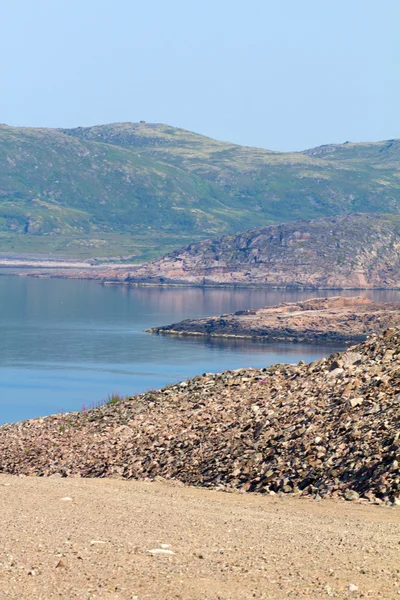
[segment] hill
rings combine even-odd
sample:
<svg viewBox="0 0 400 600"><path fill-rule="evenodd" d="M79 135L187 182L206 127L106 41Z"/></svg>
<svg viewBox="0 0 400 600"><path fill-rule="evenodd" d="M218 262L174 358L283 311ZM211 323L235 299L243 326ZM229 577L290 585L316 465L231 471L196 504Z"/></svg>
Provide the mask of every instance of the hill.
<svg viewBox="0 0 400 600"><path fill-rule="evenodd" d="M348 144L327 146L299 153L283 153L219 142L191 132L161 124L133 123L118 123L94 127L70 129L20 128L0 125L0 247L1 251L59 253L77 256L133 255L136 260L146 259L188 242L281 221L350 213L356 211L398 213L400 208L399 140L368 144Z"/></svg>
<svg viewBox="0 0 400 600"><path fill-rule="evenodd" d="M380 336L373 336L363 344L307 365L302 361L297 365L276 365L263 369L245 369L216 374L206 374L182 383L122 400L115 399L99 408L79 413L59 414L0 427L0 472L13 474L99 477L150 478L162 477L200 486L267 493L292 493L305 495L342 497L353 500L363 497L372 501L400 504L399 464L400 374L400 330L388 330Z"/></svg>
<svg viewBox="0 0 400 600"><path fill-rule="evenodd" d="M343 216L322 218L309 221L305 220L264 227L193 244L124 274L127 282L164 283L174 283L194 285L258 285L283 287L328 288L400 288L400 215L352 214Z"/></svg>

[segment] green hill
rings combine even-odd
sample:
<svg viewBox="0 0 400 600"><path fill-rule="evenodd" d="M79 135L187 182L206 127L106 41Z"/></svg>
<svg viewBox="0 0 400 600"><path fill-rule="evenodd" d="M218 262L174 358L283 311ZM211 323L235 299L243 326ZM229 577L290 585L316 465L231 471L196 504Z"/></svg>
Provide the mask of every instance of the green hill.
<svg viewBox="0 0 400 600"><path fill-rule="evenodd" d="M71 129L18 128L0 125L0 251L58 253L79 256L134 255L138 260L147 259L189 242L276 222L356 212L400 213L400 140L379 143L330 145L299 153L281 153L220 142L194 133L160 124L122 123L94 127Z"/></svg>

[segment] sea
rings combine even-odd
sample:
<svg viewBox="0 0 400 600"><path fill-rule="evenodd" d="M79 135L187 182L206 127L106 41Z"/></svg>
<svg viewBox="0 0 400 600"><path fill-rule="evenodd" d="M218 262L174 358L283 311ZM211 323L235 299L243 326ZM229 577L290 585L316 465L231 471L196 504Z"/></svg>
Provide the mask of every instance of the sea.
<svg viewBox="0 0 400 600"><path fill-rule="evenodd" d="M356 292L210 288L129 287L82 280L44 279L6 275L3 271L0 275L0 424L56 413L84 410L96 406L113 394L131 395L178 382L199 374L249 367L262 368L278 362L296 363L302 360L311 361L341 350L343 346L299 344L272 344L259 341L194 337L180 338L148 334L144 330L151 327L174 323L186 318L209 316L317 297L340 295L362 295L378 301L400 301L400 291L374 291Z"/></svg>

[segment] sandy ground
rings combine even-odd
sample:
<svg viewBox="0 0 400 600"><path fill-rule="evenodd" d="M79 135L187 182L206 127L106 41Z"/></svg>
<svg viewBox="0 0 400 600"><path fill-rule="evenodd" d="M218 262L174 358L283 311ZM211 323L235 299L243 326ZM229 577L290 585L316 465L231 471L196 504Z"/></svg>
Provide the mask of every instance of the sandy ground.
<svg viewBox="0 0 400 600"><path fill-rule="evenodd" d="M280 497L234 494L146 482L0 476L0 600L73 599L203 599L264 599L299 598L306 600L325 598L363 598L400 599L400 509L327 500L321 501Z"/></svg>

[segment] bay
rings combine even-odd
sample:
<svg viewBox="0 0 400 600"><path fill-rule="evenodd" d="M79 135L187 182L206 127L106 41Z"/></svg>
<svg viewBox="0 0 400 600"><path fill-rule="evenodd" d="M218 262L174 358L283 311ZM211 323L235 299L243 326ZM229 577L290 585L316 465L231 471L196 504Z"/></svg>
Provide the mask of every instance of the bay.
<svg viewBox="0 0 400 600"><path fill-rule="evenodd" d="M273 291L262 289L141 288L121 286L106 286L93 281L46 279L0 276L0 424L53 413L91 408L112 393L131 395L179 381L204 372L215 372L243 367L261 367L280 362L310 361L337 351L342 347L293 344L269 344L244 340L163 337L144 333L144 329L181 320L185 318L211 315L299 300L317 296L338 295L337 291ZM378 292L362 292L362 295L382 301L400 301L400 292ZM356 295L347 290L344 295Z"/></svg>

